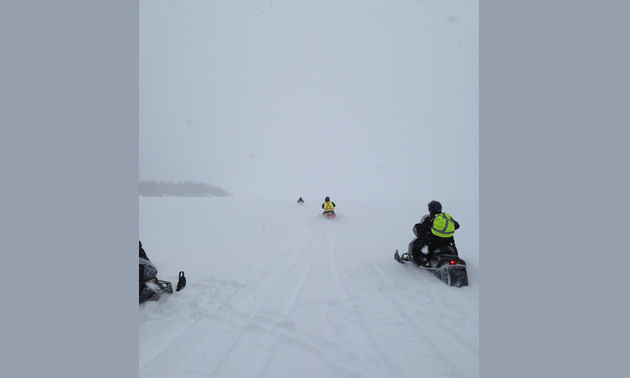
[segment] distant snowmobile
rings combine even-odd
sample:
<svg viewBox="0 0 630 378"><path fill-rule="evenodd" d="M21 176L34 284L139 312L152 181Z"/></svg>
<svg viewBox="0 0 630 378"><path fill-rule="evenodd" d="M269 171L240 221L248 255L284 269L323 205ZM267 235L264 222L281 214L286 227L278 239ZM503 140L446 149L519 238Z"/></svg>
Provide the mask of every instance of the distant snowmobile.
<svg viewBox="0 0 630 378"><path fill-rule="evenodd" d="M326 218L331 219L337 218L336 217L336 215L334 211L327 211L329 212L324 212L323 214Z"/></svg>
<svg viewBox="0 0 630 378"><path fill-rule="evenodd" d="M321 207L324 209L323 215L329 219L333 219L337 216L336 215L334 211L336 204L332 201L331 201L330 197L326 196L324 202Z"/></svg>

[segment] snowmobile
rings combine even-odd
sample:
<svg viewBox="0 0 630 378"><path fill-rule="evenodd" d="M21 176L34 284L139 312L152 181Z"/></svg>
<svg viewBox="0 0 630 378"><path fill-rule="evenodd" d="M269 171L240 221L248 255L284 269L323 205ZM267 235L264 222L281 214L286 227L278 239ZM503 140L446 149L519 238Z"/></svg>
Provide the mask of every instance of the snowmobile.
<svg viewBox="0 0 630 378"><path fill-rule="evenodd" d="M147 301L158 301L162 294L173 294L173 289L172 285L169 281L159 280L157 277L158 270L150 260L140 257L139 260L139 303L143 303ZM182 290L186 285L186 278L183 271L180 271L176 291Z"/></svg>
<svg viewBox="0 0 630 378"><path fill-rule="evenodd" d="M418 266L423 269L429 271L442 281L448 285L457 287L468 286L468 279L466 267L466 262L458 256L454 249L451 245L443 245L437 247L433 252L428 254L426 260ZM409 244L409 251L400 255L397 249L394 255L395 260L402 264L406 262L415 262L412 255L412 243Z"/></svg>
<svg viewBox="0 0 630 378"><path fill-rule="evenodd" d="M330 211L328 212L324 212L323 214L326 218L331 219L332 219L336 218L336 215L334 211Z"/></svg>

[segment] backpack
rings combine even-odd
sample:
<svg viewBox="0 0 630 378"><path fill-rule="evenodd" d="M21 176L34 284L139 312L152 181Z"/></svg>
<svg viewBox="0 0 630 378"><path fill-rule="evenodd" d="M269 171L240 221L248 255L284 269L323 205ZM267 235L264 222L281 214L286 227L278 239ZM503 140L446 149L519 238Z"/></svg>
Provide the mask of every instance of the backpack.
<svg viewBox="0 0 630 378"><path fill-rule="evenodd" d="M454 236L455 226L450 214L444 213L440 213L435 216L432 223L431 231L433 235L444 238L448 238Z"/></svg>

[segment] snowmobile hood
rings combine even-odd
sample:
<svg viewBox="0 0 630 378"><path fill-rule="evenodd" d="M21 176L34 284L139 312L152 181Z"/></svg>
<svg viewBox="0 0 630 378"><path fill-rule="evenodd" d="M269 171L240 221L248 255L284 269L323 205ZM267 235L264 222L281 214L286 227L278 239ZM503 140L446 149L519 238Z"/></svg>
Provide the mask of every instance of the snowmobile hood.
<svg viewBox="0 0 630 378"><path fill-rule="evenodd" d="M155 273L157 273L157 269L156 267L150 260L142 258L139 258L139 264L149 268L155 271Z"/></svg>
<svg viewBox="0 0 630 378"><path fill-rule="evenodd" d="M145 265L149 265L153 266L152 262L150 260L142 258L139 258L139 264Z"/></svg>

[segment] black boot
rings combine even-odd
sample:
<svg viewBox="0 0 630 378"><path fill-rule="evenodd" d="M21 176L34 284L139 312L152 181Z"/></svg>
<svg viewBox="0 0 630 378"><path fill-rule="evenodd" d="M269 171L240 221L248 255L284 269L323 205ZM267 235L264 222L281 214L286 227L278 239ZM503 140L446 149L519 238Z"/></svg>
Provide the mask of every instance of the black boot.
<svg viewBox="0 0 630 378"><path fill-rule="evenodd" d="M428 259L426 255L421 252L420 252L416 254L418 255L414 255L413 258L414 263L419 266L427 267L428 265Z"/></svg>

